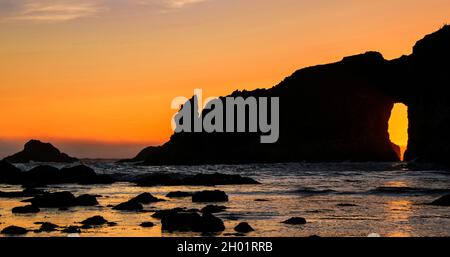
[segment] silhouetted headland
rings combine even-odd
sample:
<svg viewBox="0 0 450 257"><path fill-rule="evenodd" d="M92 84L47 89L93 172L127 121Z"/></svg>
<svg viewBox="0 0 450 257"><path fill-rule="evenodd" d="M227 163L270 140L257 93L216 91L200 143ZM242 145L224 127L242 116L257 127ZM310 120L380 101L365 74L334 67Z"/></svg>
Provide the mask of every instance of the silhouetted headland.
<svg viewBox="0 0 450 257"><path fill-rule="evenodd" d="M366 161L399 161L399 148L389 141L388 122L394 103L403 103L408 106L409 126L409 143L404 159L428 162L449 163L450 150L450 94L447 88L450 84L450 25L443 28L419 41L414 47L411 55L388 61L378 52L369 52L359 55L346 57L340 62L301 69L273 88L250 91L234 91L231 97L280 97L280 140L274 144L260 144L260 133L174 133L166 144L158 147L150 147L145 149L130 161L151 165L179 164L184 165L194 164L292 162L302 161L315 162ZM222 97L223 106L227 105Z"/></svg>

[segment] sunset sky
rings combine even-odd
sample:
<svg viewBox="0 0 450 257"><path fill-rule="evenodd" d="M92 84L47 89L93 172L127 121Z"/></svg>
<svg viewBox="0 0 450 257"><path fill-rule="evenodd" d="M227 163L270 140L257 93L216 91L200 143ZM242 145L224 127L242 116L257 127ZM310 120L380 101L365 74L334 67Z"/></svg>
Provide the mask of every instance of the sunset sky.
<svg viewBox="0 0 450 257"><path fill-rule="evenodd" d="M99 157L106 158L131 157L143 146L164 143L172 133L170 119L174 112L169 106L175 96L192 96L194 88L202 88L204 96L226 95L236 89L251 89L273 86L299 68L322 63L337 61L346 56L372 50L380 51L388 60L410 53L414 42L450 21L450 0L379 0L375 1L343 0L95 0L0 0L0 107L2 124L0 130L0 158L19 149L27 139L34 138L53 142L67 152L78 157ZM406 144L406 135L398 129L398 135L390 135L401 144ZM399 118L392 126L405 127L405 121Z"/></svg>

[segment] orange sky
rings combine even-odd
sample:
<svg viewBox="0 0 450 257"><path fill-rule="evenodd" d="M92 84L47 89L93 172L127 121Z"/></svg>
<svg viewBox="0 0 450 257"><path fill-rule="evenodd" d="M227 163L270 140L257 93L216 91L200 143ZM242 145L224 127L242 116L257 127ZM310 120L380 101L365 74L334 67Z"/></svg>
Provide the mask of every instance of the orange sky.
<svg viewBox="0 0 450 257"><path fill-rule="evenodd" d="M74 141L145 145L163 143L171 134L170 119L174 111L170 109L171 100L177 96L191 96L194 88L202 88L205 96L225 95L237 89L253 89L259 87L271 87L296 70L306 66L340 60L343 56L374 50L382 52L387 59L410 53L413 44L424 35L434 31L450 20L450 0L385 0L371 1L349 0L318 0L314 1L286 0L134 0L127 1L107 0L0 0L0 108L3 122L0 131L0 142L36 138L51 141ZM85 153L90 156L96 153Z"/></svg>

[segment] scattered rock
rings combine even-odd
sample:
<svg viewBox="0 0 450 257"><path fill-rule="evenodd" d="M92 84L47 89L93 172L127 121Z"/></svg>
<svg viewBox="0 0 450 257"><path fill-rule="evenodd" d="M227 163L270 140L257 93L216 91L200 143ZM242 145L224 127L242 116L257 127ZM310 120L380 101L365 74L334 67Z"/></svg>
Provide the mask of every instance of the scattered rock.
<svg viewBox="0 0 450 257"><path fill-rule="evenodd" d="M166 197L171 198L177 198L190 197L194 194L191 192L184 192L180 191L176 191L174 192L169 192L166 196Z"/></svg>
<svg viewBox="0 0 450 257"><path fill-rule="evenodd" d="M78 165L78 166L62 168L61 171L62 176L62 180L66 183L89 184L110 184L116 182L112 177L108 175L96 174L93 169L84 165Z"/></svg>
<svg viewBox="0 0 450 257"><path fill-rule="evenodd" d="M15 207L12 209L12 213L21 214L36 213L40 212L40 209L37 207L32 205L29 205L25 206Z"/></svg>
<svg viewBox="0 0 450 257"><path fill-rule="evenodd" d="M136 184L140 186L155 186L159 185L170 186L180 186L184 185L201 186L228 185L255 184L259 184L259 182L247 177L243 177L239 175L232 175L216 173L214 174L203 174L189 175L177 173L173 173L169 174L165 173L160 173L156 174L152 174L141 177L135 180Z"/></svg>
<svg viewBox="0 0 450 257"><path fill-rule="evenodd" d="M434 200L434 201L430 203L430 205L441 206L450 206L450 194L448 195L443 196L436 200Z"/></svg>
<svg viewBox="0 0 450 257"><path fill-rule="evenodd" d="M39 228L38 232L51 232L56 230L59 226L55 224L47 222L43 222L41 225L40 230Z"/></svg>
<svg viewBox="0 0 450 257"><path fill-rule="evenodd" d="M217 213L225 211L228 208L225 206L212 205L208 205L201 209L202 214L203 213Z"/></svg>
<svg viewBox="0 0 450 257"><path fill-rule="evenodd" d="M294 217L292 218L291 218L287 220L282 222L282 223L294 225L299 225L306 224L307 222L305 218L299 217Z"/></svg>
<svg viewBox="0 0 450 257"><path fill-rule="evenodd" d="M166 216L174 214L181 212L190 212L183 208L172 208L174 209L163 210L159 210L155 212L152 216L154 218L161 219L165 217Z"/></svg>
<svg viewBox="0 0 450 257"><path fill-rule="evenodd" d="M203 191L194 193L192 197L192 201L195 202L226 202L228 201L228 197L226 193L222 191L218 190L213 190L215 191Z"/></svg>
<svg viewBox="0 0 450 257"><path fill-rule="evenodd" d="M161 221L162 225L162 230L167 231L181 231L204 232L217 232L224 231L225 227L222 220L216 217L211 214L204 214L201 216L197 213L180 212L177 212L164 216Z"/></svg>
<svg viewBox="0 0 450 257"><path fill-rule="evenodd" d="M201 232L220 232L225 230L225 227L223 221L219 218L209 213L205 213L202 215L202 219Z"/></svg>
<svg viewBox="0 0 450 257"><path fill-rule="evenodd" d="M69 207L76 206L77 202L75 196L71 193L66 191L64 192L46 193L46 194L34 197L34 198L23 201L25 202L29 202L34 206L44 208L54 208Z"/></svg>
<svg viewBox="0 0 450 257"><path fill-rule="evenodd" d="M76 205L79 206L94 206L99 204L96 198L97 197L92 195L86 194L84 194L77 197L76 198Z"/></svg>
<svg viewBox="0 0 450 257"><path fill-rule="evenodd" d="M19 182L21 180L22 174L21 170L8 162L1 159L0 164L0 183L15 184Z"/></svg>
<svg viewBox="0 0 450 257"><path fill-rule="evenodd" d="M201 216L197 213L172 212L174 213L167 213L163 216L161 221L162 225L162 230L167 231L197 231L197 232L201 231L200 227L201 227L202 220Z"/></svg>
<svg viewBox="0 0 450 257"><path fill-rule="evenodd" d="M115 210L128 211L139 211L143 210L143 205L135 201L126 201L128 202L121 203L112 208Z"/></svg>
<svg viewBox="0 0 450 257"><path fill-rule="evenodd" d="M80 227L76 226L70 226L68 227L63 229L61 232L64 233L72 234L81 233Z"/></svg>
<svg viewBox="0 0 450 257"><path fill-rule="evenodd" d="M27 163L31 161L40 162L70 163L78 161L78 159L71 157L64 153L62 153L55 147L49 143L44 143L40 141L36 140L31 140L26 143L23 150L11 156L5 158L4 160L13 163Z"/></svg>
<svg viewBox="0 0 450 257"><path fill-rule="evenodd" d="M87 226L100 226L108 223L108 221L103 217L98 215L86 219L80 223Z"/></svg>
<svg viewBox="0 0 450 257"><path fill-rule="evenodd" d="M148 193L143 193L131 199L130 201L133 201L142 204L147 204L156 202L165 201L165 200L154 197L152 194Z"/></svg>
<svg viewBox="0 0 450 257"><path fill-rule="evenodd" d="M153 227L154 225L154 223L152 222L144 222L140 224L140 226L146 228Z"/></svg>
<svg viewBox="0 0 450 257"><path fill-rule="evenodd" d="M1 231L1 234L14 235L22 235L27 233L29 231L26 229L21 227L15 226L9 226L5 228Z"/></svg>
<svg viewBox="0 0 450 257"><path fill-rule="evenodd" d="M246 222L242 222L240 223L233 229L237 232L243 233L247 233L255 230Z"/></svg>

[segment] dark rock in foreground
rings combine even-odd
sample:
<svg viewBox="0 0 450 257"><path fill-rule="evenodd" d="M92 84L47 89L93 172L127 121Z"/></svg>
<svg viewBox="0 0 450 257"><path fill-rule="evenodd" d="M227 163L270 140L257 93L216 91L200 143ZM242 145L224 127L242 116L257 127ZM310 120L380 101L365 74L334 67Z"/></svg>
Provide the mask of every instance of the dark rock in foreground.
<svg viewBox="0 0 450 257"><path fill-rule="evenodd" d="M430 205L441 206L450 206L450 194L448 195L443 196L438 199L433 201L434 202L430 203Z"/></svg>
<svg viewBox="0 0 450 257"><path fill-rule="evenodd" d="M143 206L139 202L133 201L128 201L119 204L112 208L115 210L128 211L139 211L143 210Z"/></svg>
<svg viewBox="0 0 450 257"><path fill-rule="evenodd" d="M187 212L185 208L172 208L174 209L160 210L156 211L153 215L152 213L152 217L157 219L161 219L167 216L178 213L183 212Z"/></svg>
<svg viewBox="0 0 450 257"><path fill-rule="evenodd" d="M66 191L64 192L46 193L46 194L34 197L34 198L23 201L26 202L30 202L33 206L45 208L54 208L69 207L76 206L76 197L71 193Z"/></svg>
<svg viewBox="0 0 450 257"><path fill-rule="evenodd" d="M208 205L201 209L202 214L203 213L219 213L224 211L228 208L225 206L212 205Z"/></svg>
<svg viewBox="0 0 450 257"><path fill-rule="evenodd" d="M301 217L295 217L291 218L287 220L282 222L283 223L293 225L302 225L307 223L306 219Z"/></svg>
<svg viewBox="0 0 450 257"><path fill-rule="evenodd" d="M154 223L152 222L144 222L140 224L141 227L146 228L153 227L154 225Z"/></svg>
<svg viewBox="0 0 450 257"><path fill-rule="evenodd" d="M51 232L56 231L56 230L59 226L55 224L48 222L43 222L41 225L41 226L38 231L39 232Z"/></svg>
<svg viewBox="0 0 450 257"><path fill-rule="evenodd" d="M18 182L21 178L21 170L8 162L1 159L0 164L0 183L4 183L13 184Z"/></svg>
<svg viewBox="0 0 450 257"><path fill-rule="evenodd" d="M81 233L80 227L76 226L70 226L68 227L63 229L61 232L64 233L72 234Z"/></svg>
<svg viewBox="0 0 450 257"><path fill-rule="evenodd" d="M55 147L49 143L44 143L37 140L31 140L25 144L24 149L20 152L8 157L4 158L4 160L13 163L27 163L31 161L40 162L68 163L75 162L79 160L77 158L71 157L64 153L62 153Z"/></svg>
<svg viewBox="0 0 450 257"><path fill-rule="evenodd" d="M241 223L237 225L234 229L236 232L244 233L248 233L252 231L254 231L254 229L246 222L241 222Z"/></svg>
<svg viewBox="0 0 450 257"><path fill-rule="evenodd" d="M61 192L48 193L26 200L22 201L25 202L29 202L34 206L45 208L60 208L76 206L76 197L71 193L67 191L66 191Z"/></svg>
<svg viewBox="0 0 450 257"><path fill-rule="evenodd" d="M12 213L21 214L37 213L41 211L40 210L38 207L32 205L29 205L25 206L15 207L12 209Z"/></svg>
<svg viewBox="0 0 450 257"><path fill-rule="evenodd" d="M152 194L148 193L143 193L131 199L130 201L133 201L142 204L146 204L158 202L162 201L166 201L165 200L154 197Z"/></svg>
<svg viewBox="0 0 450 257"><path fill-rule="evenodd" d="M203 174L189 175L176 173L164 174L160 173L158 174L152 174L141 177L135 180L135 183L140 186L156 186L160 185L167 186L180 186L184 185L199 186L230 185L256 184L260 183L250 178L239 176L241 175L232 175L216 173L214 174Z"/></svg>
<svg viewBox="0 0 450 257"><path fill-rule="evenodd" d="M86 194L85 194L78 196L76 199L76 205L79 206L94 206L99 204L96 198L97 197L92 195Z"/></svg>
<svg viewBox="0 0 450 257"><path fill-rule="evenodd" d="M64 209L69 207L80 206L93 206L98 205L96 198L96 196L86 194L75 197L71 192L63 191L65 192L46 193L42 194L30 199L25 200L22 202L31 202L32 206L44 208L57 208Z"/></svg>
<svg viewBox="0 0 450 257"><path fill-rule="evenodd" d="M86 219L80 223L87 226L100 226L108 223L108 222L104 217L97 215L99 216L94 216Z"/></svg>
<svg viewBox="0 0 450 257"><path fill-rule="evenodd" d="M21 227L15 226L11 226L4 228L1 232L1 234L12 235L22 235L27 233L29 231L26 229Z"/></svg>
<svg viewBox="0 0 450 257"><path fill-rule="evenodd" d="M191 192L184 192L180 191L176 191L174 192L169 192L166 196L166 197L171 198L177 198L190 197L194 194Z"/></svg>
<svg viewBox="0 0 450 257"><path fill-rule="evenodd" d="M222 191L218 190L213 190L215 191L203 191L194 193L194 194L192 197L192 201L195 202L226 202L228 201L228 197L226 193Z"/></svg>
<svg viewBox="0 0 450 257"><path fill-rule="evenodd" d="M167 231L181 231L204 232L217 232L224 231L225 227L222 220L216 217L211 214L204 214L201 216L197 213L176 212L169 215L164 216L161 221L162 225L162 230Z"/></svg>
<svg viewBox="0 0 450 257"><path fill-rule="evenodd" d="M78 165L78 166L62 168L60 172L61 172L62 176L62 181L67 181L64 183L68 183L87 184L85 185L94 184L110 184L116 182L111 176L102 174L96 174L93 169L84 165Z"/></svg>

